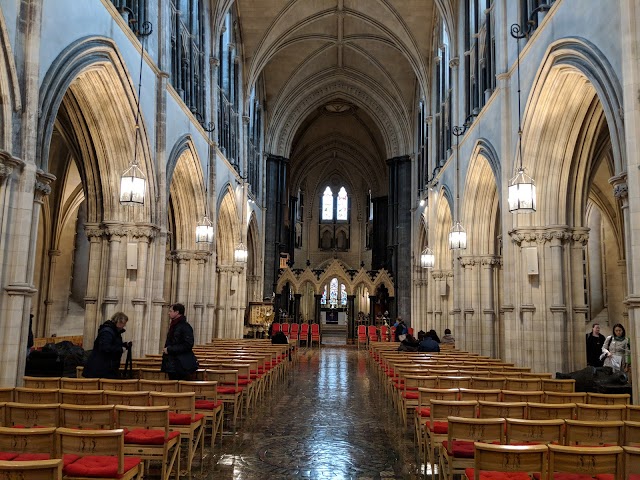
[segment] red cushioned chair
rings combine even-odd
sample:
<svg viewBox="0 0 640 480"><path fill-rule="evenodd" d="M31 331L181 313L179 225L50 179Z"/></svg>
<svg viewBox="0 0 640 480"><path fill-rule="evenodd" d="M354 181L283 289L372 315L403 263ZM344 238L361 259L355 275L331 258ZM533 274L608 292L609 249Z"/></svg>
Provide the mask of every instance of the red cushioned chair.
<svg viewBox="0 0 640 480"><path fill-rule="evenodd" d="M294 340L298 341L299 337L299 331L300 325L296 323L292 323L294 324L291 324L288 337L290 340Z"/></svg>
<svg viewBox="0 0 640 480"><path fill-rule="evenodd" d="M222 443L223 429L223 417L224 403L218 399L217 387L218 381L180 381L179 386L180 392L194 392L196 397L195 404L196 413L200 413L204 415L205 419L205 429L207 424L211 424L211 446L213 447L218 431L220 435L220 440Z"/></svg>
<svg viewBox="0 0 640 480"><path fill-rule="evenodd" d="M315 323L314 322L311 326L311 344L309 345L313 346L313 341L317 342L319 348L320 346L320 331L319 324Z"/></svg>
<svg viewBox="0 0 640 480"><path fill-rule="evenodd" d="M26 478L32 480L62 480L62 461L59 459L52 459L50 460L18 461L0 461L0 477L5 478Z"/></svg>
<svg viewBox="0 0 640 480"><path fill-rule="evenodd" d="M369 325L367 329L369 342L374 341L378 341L378 336L377 329L375 325Z"/></svg>
<svg viewBox="0 0 640 480"><path fill-rule="evenodd" d="M306 347L309 343L309 324L307 323L303 323L300 328L299 337L299 342L305 342Z"/></svg>
<svg viewBox="0 0 640 480"><path fill-rule="evenodd" d="M546 445L529 445L523 446L490 444L481 442L475 442L475 450L474 467L465 469L466 480L529 480L533 474L540 474L541 478L547 478L548 452ZM515 457L518 461L512 461Z"/></svg>
<svg viewBox="0 0 640 480"><path fill-rule="evenodd" d="M187 441L187 473L191 473L192 464L195 453L200 446L201 456L204 456L204 443L202 440L203 435L204 415L195 412L195 393L176 393L150 392L150 402L152 406L169 405L169 424L171 429L180 432L181 438Z"/></svg>
<svg viewBox="0 0 640 480"><path fill-rule="evenodd" d="M144 471L141 457L124 457L124 430L120 429L112 430L97 430L69 429L60 427L56 430L57 444L57 456L61 459L65 454L78 454L78 459L63 466L63 472L65 480L83 480L88 477L94 478L118 480L141 479Z"/></svg>
<svg viewBox="0 0 640 480"><path fill-rule="evenodd" d="M168 480L175 464L175 478L178 479L180 474L180 432L169 430L169 406L129 406L117 405L115 409L117 426L126 430L124 441L124 454L135 454L147 461L145 470L148 471L148 462L153 461L160 461L162 466L161 475L161 480Z"/></svg>
<svg viewBox="0 0 640 480"><path fill-rule="evenodd" d="M364 325L359 325L357 331L357 335L358 347L359 349L362 344L366 346L367 342L367 337L366 326Z"/></svg>
<svg viewBox="0 0 640 480"><path fill-rule="evenodd" d="M288 337L289 333L290 325L289 323L282 323L281 328L282 332Z"/></svg>
<svg viewBox="0 0 640 480"><path fill-rule="evenodd" d="M390 340L390 331L388 326L384 325L383 324L380 328L380 341L385 342L389 342Z"/></svg>
<svg viewBox="0 0 640 480"><path fill-rule="evenodd" d="M272 325L271 333L272 337L273 335L281 330L281 324L276 322L275 321Z"/></svg>

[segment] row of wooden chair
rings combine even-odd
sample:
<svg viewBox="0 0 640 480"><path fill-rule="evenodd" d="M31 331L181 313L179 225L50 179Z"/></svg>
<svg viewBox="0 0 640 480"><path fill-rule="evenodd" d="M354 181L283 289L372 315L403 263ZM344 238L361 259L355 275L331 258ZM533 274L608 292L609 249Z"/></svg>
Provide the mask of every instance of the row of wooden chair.
<svg viewBox="0 0 640 480"><path fill-rule="evenodd" d="M124 429L94 430L90 429L50 428L17 429L0 427L0 474L2 478L38 480L47 479L83 480L89 478L99 478L105 480L126 480L143 478L144 469L142 461L145 455L127 455Z"/></svg>
<svg viewBox="0 0 640 480"><path fill-rule="evenodd" d="M573 420L532 420L505 418L478 418L467 416L447 416L443 422L429 424L427 430L427 446L428 460L433 467L437 462L439 470L447 480L451 480L454 475L463 474L465 469L472 466L474 453L473 442L482 442L504 444L556 444L587 447L622 446L640 446L640 422L600 422Z"/></svg>
<svg viewBox="0 0 640 480"><path fill-rule="evenodd" d="M536 478L543 480L558 478L560 474L567 478L591 478L602 479L606 478L632 480L637 478L640 471L640 447L602 447L592 448L555 445L500 445L476 442L474 446L475 453L472 467L464 470L466 480L480 480L484 478Z"/></svg>

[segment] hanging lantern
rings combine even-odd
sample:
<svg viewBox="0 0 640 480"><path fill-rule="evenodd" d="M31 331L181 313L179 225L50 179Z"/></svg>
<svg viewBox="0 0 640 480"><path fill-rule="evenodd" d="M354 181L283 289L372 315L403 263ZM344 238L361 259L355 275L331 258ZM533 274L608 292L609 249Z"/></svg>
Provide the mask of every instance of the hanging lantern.
<svg viewBox="0 0 640 480"><path fill-rule="evenodd" d="M467 235L465 230L460 223L461 222L456 222L452 228L449 234L449 243L450 249L466 249L467 245Z"/></svg>
<svg viewBox="0 0 640 480"><path fill-rule="evenodd" d="M245 246L241 241L236 247L235 252L235 261L239 263L245 263L247 262L248 254L247 248Z"/></svg>
<svg viewBox="0 0 640 480"><path fill-rule="evenodd" d="M525 173L523 168L520 168L514 177L510 180L508 190L508 197L509 211L516 213L531 213L536 211L536 188L533 179Z"/></svg>
<svg viewBox="0 0 640 480"><path fill-rule="evenodd" d="M420 265L422 268L429 269L434 267L435 263L435 256L432 250L427 246L422 252L420 258Z"/></svg>
<svg viewBox="0 0 640 480"><path fill-rule="evenodd" d="M144 174L134 162L128 169L124 171L121 177L120 192L120 203L124 205L137 205L144 204L146 181Z"/></svg>
<svg viewBox="0 0 640 480"><path fill-rule="evenodd" d="M211 222L205 214L202 220L197 224L196 229L196 243L205 243L209 244L213 242L214 233L213 230L213 226Z"/></svg>

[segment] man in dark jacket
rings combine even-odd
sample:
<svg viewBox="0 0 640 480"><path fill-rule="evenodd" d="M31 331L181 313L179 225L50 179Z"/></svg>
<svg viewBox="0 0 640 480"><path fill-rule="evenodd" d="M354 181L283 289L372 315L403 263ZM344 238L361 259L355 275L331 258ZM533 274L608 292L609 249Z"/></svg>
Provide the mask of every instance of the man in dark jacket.
<svg viewBox="0 0 640 480"><path fill-rule="evenodd" d="M185 308L183 304L177 303L170 306L169 311L169 317L171 321L164 348L162 352L163 354L161 370L168 374L169 378L173 380L184 380L189 378L191 374L195 373L198 367L198 362L192 350L194 343L193 329L184 316Z"/></svg>
<svg viewBox="0 0 640 480"><path fill-rule="evenodd" d="M87 378L118 378L122 354L127 348L127 344L123 343L122 335L125 331L125 327L128 321L127 315L122 312L116 312L111 319L103 323L99 328L98 334L94 342L93 349L89 357L83 370L83 376Z"/></svg>

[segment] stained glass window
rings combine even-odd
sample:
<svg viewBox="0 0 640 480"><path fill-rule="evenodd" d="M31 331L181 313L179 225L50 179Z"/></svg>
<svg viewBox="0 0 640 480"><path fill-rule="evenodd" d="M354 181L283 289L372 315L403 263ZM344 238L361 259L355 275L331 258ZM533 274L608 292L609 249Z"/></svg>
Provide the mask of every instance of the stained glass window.
<svg viewBox="0 0 640 480"><path fill-rule="evenodd" d="M344 284L342 284L340 285L341 291L341 305L345 306L346 304L347 306L347 295L346 288Z"/></svg>
<svg viewBox="0 0 640 480"><path fill-rule="evenodd" d="M327 286L325 285L322 297L321 298L321 303L322 305L326 305L327 301Z"/></svg>
<svg viewBox="0 0 640 480"><path fill-rule="evenodd" d="M337 278L335 278L331 280L330 285L330 303L332 306L336 306L338 302L338 282Z"/></svg>
<svg viewBox="0 0 640 480"><path fill-rule="evenodd" d="M333 195L330 187L327 186L324 192L322 200L322 220L333 220Z"/></svg>
<svg viewBox="0 0 640 480"><path fill-rule="evenodd" d="M338 192L337 205L337 220L348 220L348 199L346 190L343 186Z"/></svg>

